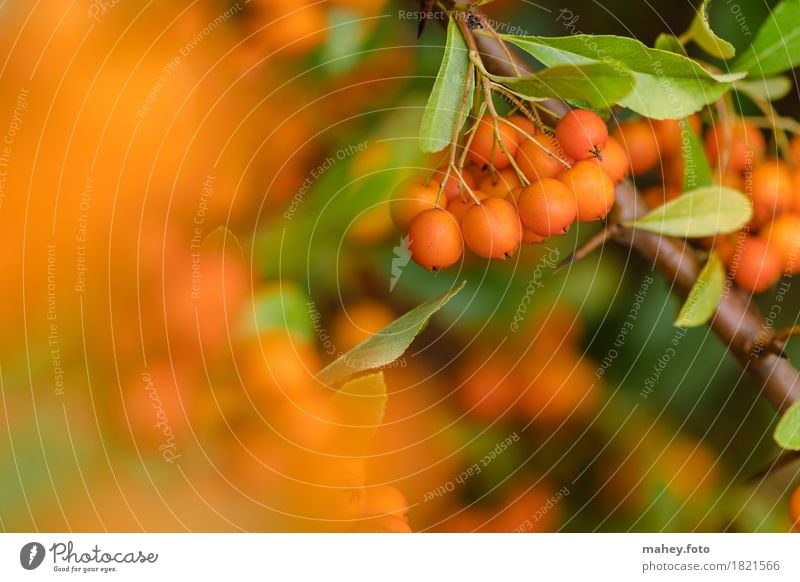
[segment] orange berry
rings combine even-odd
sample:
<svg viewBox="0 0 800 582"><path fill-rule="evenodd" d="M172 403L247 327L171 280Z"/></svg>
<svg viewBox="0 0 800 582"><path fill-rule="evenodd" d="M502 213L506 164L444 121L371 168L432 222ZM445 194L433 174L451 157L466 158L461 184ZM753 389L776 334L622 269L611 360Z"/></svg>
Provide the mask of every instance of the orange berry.
<svg viewBox="0 0 800 582"><path fill-rule="evenodd" d="M711 127L705 136L705 148L708 159L715 166L719 166L722 152L728 150L728 161L726 171L743 172L751 165L762 157L766 148L766 143L763 135L760 130L749 122L740 119L732 122L728 131L719 124Z"/></svg>
<svg viewBox="0 0 800 582"><path fill-rule="evenodd" d="M535 136L533 140L524 140L520 146L518 153L515 159L520 169L530 181L534 181L549 178L554 178L561 174L566 168L559 158L566 161L566 155L555 140L547 135L540 134Z"/></svg>
<svg viewBox="0 0 800 582"><path fill-rule="evenodd" d="M577 211L575 198L572 193L563 183L553 179L546 179L535 183L523 189L518 200L518 209L523 226L535 234L543 237L547 237L566 233L570 226L575 220Z"/></svg>
<svg viewBox="0 0 800 582"><path fill-rule="evenodd" d="M408 503L405 497L397 488L390 486L379 486L367 489L363 509L363 515L368 518L393 516L407 522L408 514Z"/></svg>
<svg viewBox="0 0 800 582"><path fill-rule="evenodd" d="M431 181L426 185L422 179L417 179L398 188L390 201L390 213L395 226L402 232L406 232L413 219L423 211L435 208L438 196L439 183ZM442 206L446 207L446 200L442 199Z"/></svg>
<svg viewBox="0 0 800 582"><path fill-rule="evenodd" d="M413 260L420 265L429 270L440 270L448 267L455 263L461 258L463 251L463 244L461 234L457 220L447 211L435 208L424 211L414 218L408 230L409 240L409 249Z"/></svg>
<svg viewBox="0 0 800 582"><path fill-rule="evenodd" d="M443 192L449 202L450 201L461 197L462 191L462 187L458 177L452 170L444 187ZM478 182L472 174L468 172L463 172L462 175L465 183L473 190L477 189ZM440 185L445 175L445 170L436 170L431 178ZM463 192L466 193L466 188L463 188ZM431 182L432 186L435 183Z"/></svg>
<svg viewBox="0 0 800 582"><path fill-rule="evenodd" d="M518 389L515 377L511 374L514 364L511 359L502 354L496 354L490 359L481 358L479 354L471 353L464 360L464 365L459 372L460 382L460 387L456 394L464 408L477 419L487 422L495 421L509 411L518 395Z"/></svg>
<svg viewBox="0 0 800 582"><path fill-rule="evenodd" d="M656 166L660 157L659 145L653 130L649 123L645 121L634 121L620 124L613 134L627 152L632 175L636 176L646 173Z"/></svg>
<svg viewBox="0 0 800 582"><path fill-rule="evenodd" d="M523 115L515 115L508 118L508 121L514 124L518 128L530 136L534 136L536 132L536 128L534 123L529 119ZM520 142L526 140L526 137L520 133Z"/></svg>
<svg viewBox="0 0 800 582"><path fill-rule="evenodd" d="M338 313L332 327L332 334L336 349L340 352L346 352L362 342L388 325L395 319L394 313L384 304L377 301L366 300L346 307Z"/></svg>
<svg viewBox="0 0 800 582"><path fill-rule="evenodd" d="M800 530L800 485L794 491L790 499L789 509L790 517L795 528L796 529Z"/></svg>
<svg viewBox="0 0 800 582"><path fill-rule="evenodd" d="M776 159L771 159L758 164L753 167L749 182L750 188L750 193L753 203L755 219L758 224L762 224L771 220L777 215L791 207L793 195L793 176L784 162Z"/></svg>
<svg viewBox="0 0 800 582"><path fill-rule="evenodd" d="M775 219L769 226L762 231L759 235L782 260L786 271L792 275L800 273L800 216L793 214L783 214Z"/></svg>
<svg viewBox="0 0 800 582"><path fill-rule="evenodd" d="M778 281L782 273L783 267L783 262L778 254L773 251L762 239L749 235L744 241L738 255L738 264L734 264L734 280L738 286L746 291L754 293L760 293L768 289Z"/></svg>
<svg viewBox="0 0 800 582"><path fill-rule="evenodd" d="M608 213L613 205L615 198L614 184L596 161L583 161L577 163L558 178L572 193L577 203L577 221L586 222L603 219Z"/></svg>
<svg viewBox="0 0 800 582"><path fill-rule="evenodd" d="M667 158L682 155L683 137L682 123L678 120L652 120L653 129L657 140L662 157ZM692 115L688 118L689 126L694 133L699 133L700 129L700 121L697 115Z"/></svg>
<svg viewBox="0 0 800 582"><path fill-rule="evenodd" d="M665 185L656 185L647 188L642 192L642 196L649 207L656 208L678 197L681 193L680 189Z"/></svg>
<svg viewBox="0 0 800 582"><path fill-rule="evenodd" d="M449 212L460 222L463 215L466 210L475 204L474 198L469 193L465 193L465 199L456 199L448 203L447 211ZM481 191L474 191L473 193L480 201L489 197Z"/></svg>
<svg viewBox="0 0 800 582"><path fill-rule="evenodd" d="M595 157L605 146L608 139L608 130L604 121L596 114L588 110L574 109L562 117L555 128L556 138L563 148L567 155L579 161Z"/></svg>
<svg viewBox="0 0 800 582"><path fill-rule="evenodd" d="M791 157L793 162L800 165L800 134L797 134L792 137L789 144Z"/></svg>
<svg viewBox="0 0 800 582"><path fill-rule="evenodd" d="M504 169L510 165L509 156L515 156L519 147L520 135L515 129L502 122L498 121L500 140L506 152L501 149L500 144L495 140L494 129L494 122L491 116L486 115L478 123L469 150L468 155L473 164L481 168L491 165L497 170Z"/></svg>
<svg viewBox="0 0 800 582"><path fill-rule="evenodd" d="M487 196L504 197L511 191L521 186L521 184L516 172L513 168L507 168L496 173L496 174L487 176L479 185L479 190L486 194Z"/></svg>
<svg viewBox="0 0 800 582"><path fill-rule="evenodd" d="M627 153L617 139L610 136L599 158L599 163L602 168L615 184L621 182L624 177L630 169L630 164Z"/></svg>
<svg viewBox="0 0 800 582"><path fill-rule="evenodd" d="M529 230L530 229L523 228L522 242L526 244L541 244L547 238L536 234Z"/></svg>
<svg viewBox="0 0 800 582"><path fill-rule="evenodd" d="M488 197L479 205L474 205L465 212L461 221L462 232L467 246L476 254L484 258L491 258L504 259L512 255L522 241L522 226L518 215L513 205L503 198Z"/></svg>

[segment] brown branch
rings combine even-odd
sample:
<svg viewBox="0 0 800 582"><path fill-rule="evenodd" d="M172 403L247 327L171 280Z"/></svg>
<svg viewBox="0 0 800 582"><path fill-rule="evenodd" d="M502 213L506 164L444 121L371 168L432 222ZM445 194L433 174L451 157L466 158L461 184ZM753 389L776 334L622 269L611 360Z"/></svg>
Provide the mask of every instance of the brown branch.
<svg viewBox="0 0 800 582"><path fill-rule="evenodd" d="M710 324L715 333L755 381L766 398L779 411L783 411L800 398L800 383L797 370L790 361L766 349L755 355L753 347L765 333L764 319L748 295L735 287L730 287L724 295ZM613 240L630 248L654 266L673 287L681 298L686 298L702 267L702 262L695 250L684 241L637 229L619 227L614 235ZM490 73L500 76L512 76L530 71L529 67L509 50L496 36L472 35L484 65ZM609 220L613 225L643 216L649 209L630 182L626 181L617 187L615 205ZM549 108L557 112L563 112L566 106L559 102L549 103ZM474 11L476 22L485 22L485 17ZM439 3L451 8L453 1Z"/></svg>

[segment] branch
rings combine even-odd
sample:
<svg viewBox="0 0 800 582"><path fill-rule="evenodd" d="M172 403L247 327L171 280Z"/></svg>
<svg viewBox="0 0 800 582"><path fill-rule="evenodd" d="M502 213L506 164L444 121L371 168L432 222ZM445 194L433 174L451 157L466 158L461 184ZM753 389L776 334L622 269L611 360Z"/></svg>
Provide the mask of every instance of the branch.
<svg viewBox="0 0 800 582"><path fill-rule="evenodd" d="M723 296L710 323L711 328L755 381L766 398L780 413L800 398L800 383L797 370L789 360L771 351L764 350L754 356L753 347L761 343L766 332L764 318L747 294L732 285ZM650 263L670 282L681 298L685 299L699 274L703 263L693 248L683 241L636 229L616 227L612 240L630 248ZM497 76L517 76L521 73L530 72L530 68L495 36L483 35L472 35L486 69ZM649 208L628 180L617 186L615 204L609 219L612 226L643 216ZM471 20L480 23L485 29L486 17L473 9ZM548 105L551 110L562 113L567 108L563 103L553 102ZM439 2L450 9L455 3L451 0ZM447 22L442 16L438 21Z"/></svg>

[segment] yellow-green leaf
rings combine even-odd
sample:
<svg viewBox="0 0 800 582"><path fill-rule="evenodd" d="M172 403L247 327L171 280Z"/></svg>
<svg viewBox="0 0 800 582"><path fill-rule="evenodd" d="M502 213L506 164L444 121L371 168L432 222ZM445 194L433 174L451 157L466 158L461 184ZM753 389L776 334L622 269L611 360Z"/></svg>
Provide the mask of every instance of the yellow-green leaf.
<svg viewBox="0 0 800 582"><path fill-rule="evenodd" d="M777 101L788 95L793 86L792 80L785 76L767 77L748 81L744 80L740 80L734 83L734 89L757 99L764 99L768 101Z"/></svg>
<svg viewBox="0 0 800 582"><path fill-rule="evenodd" d="M436 298L421 304L397 319L384 328L338 358L318 373L317 377L320 382L329 385L337 384L354 374L368 370L376 369L390 364L402 355L414 339L424 328L433 314L440 309L453 297L462 290L466 282L462 282L459 286Z"/></svg>
<svg viewBox="0 0 800 582"><path fill-rule="evenodd" d="M341 434L340 438L335 439L338 454L356 455L365 453L375 433L382 422L388 398L387 389L382 371L358 377L346 383L331 397L330 403L336 419L338 429Z"/></svg>
<svg viewBox="0 0 800 582"><path fill-rule="evenodd" d="M691 25L689 29L688 34L694 42L708 54L721 59L729 59L735 57L735 49L732 44L716 35L711 28L708 19L708 7L711 0L704 0L698 9Z"/></svg>
<svg viewBox="0 0 800 582"><path fill-rule="evenodd" d="M800 450L800 401L796 402L784 413L777 426L774 435L774 439L778 445L786 449L793 450Z"/></svg>
<svg viewBox="0 0 800 582"><path fill-rule="evenodd" d="M704 237L724 233L736 232L751 220L752 212L752 204L747 196L735 190L720 186L711 186L697 189L686 193L660 207L655 209L639 220L625 224L667 236L682 237Z"/></svg>
<svg viewBox="0 0 800 582"><path fill-rule="evenodd" d="M717 254L712 251L705 265L701 271L674 323L675 327L695 327L705 324L713 315L722 296L726 279L724 266Z"/></svg>

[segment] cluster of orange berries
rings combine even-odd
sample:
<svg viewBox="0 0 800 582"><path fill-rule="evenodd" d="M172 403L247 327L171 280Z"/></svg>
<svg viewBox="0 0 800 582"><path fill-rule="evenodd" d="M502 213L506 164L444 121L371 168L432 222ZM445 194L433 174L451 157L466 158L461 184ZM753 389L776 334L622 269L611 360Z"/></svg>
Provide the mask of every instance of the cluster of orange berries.
<svg viewBox="0 0 800 582"><path fill-rule="evenodd" d="M489 259L504 259L512 256L521 243L540 243L549 237L566 233L574 221L586 222L604 219L615 200L614 187L628 171L628 157L619 142L610 136L603 120L592 112L576 108L563 116L555 127L554 136L521 114L496 120L489 116L482 117L468 133L466 147L469 164L459 171L449 172L438 170L428 179L414 181L396 192L391 201L390 210L395 226L410 237L409 250L414 261L427 269L438 270L449 267L461 259L465 245L476 255Z"/></svg>
<svg viewBox="0 0 800 582"><path fill-rule="evenodd" d="M794 275L800 271L800 197L796 193L800 184L800 174L791 166L800 159L800 137L796 136L790 143L791 161L767 155L767 144L763 133L748 120L738 117L709 126L703 138L705 154L713 170L712 175L716 184L732 188L748 195L753 205L753 218L743 230L732 235L721 235L701 242L707 247L713 247L729 269L737 286L749 292L760 293L774 285L784 273ZM681 150L684 142L680 122L673 120L660 121L639 120L620 124L614 134L624 146L630 159L630 171L633 176L644 176L659 167L659 183L642 191L645 201L654 208L679 196L683 190L684 175L687 170ZM700 118L693 116L689 118L689 128L698 136L701 131Z"/></svg>

